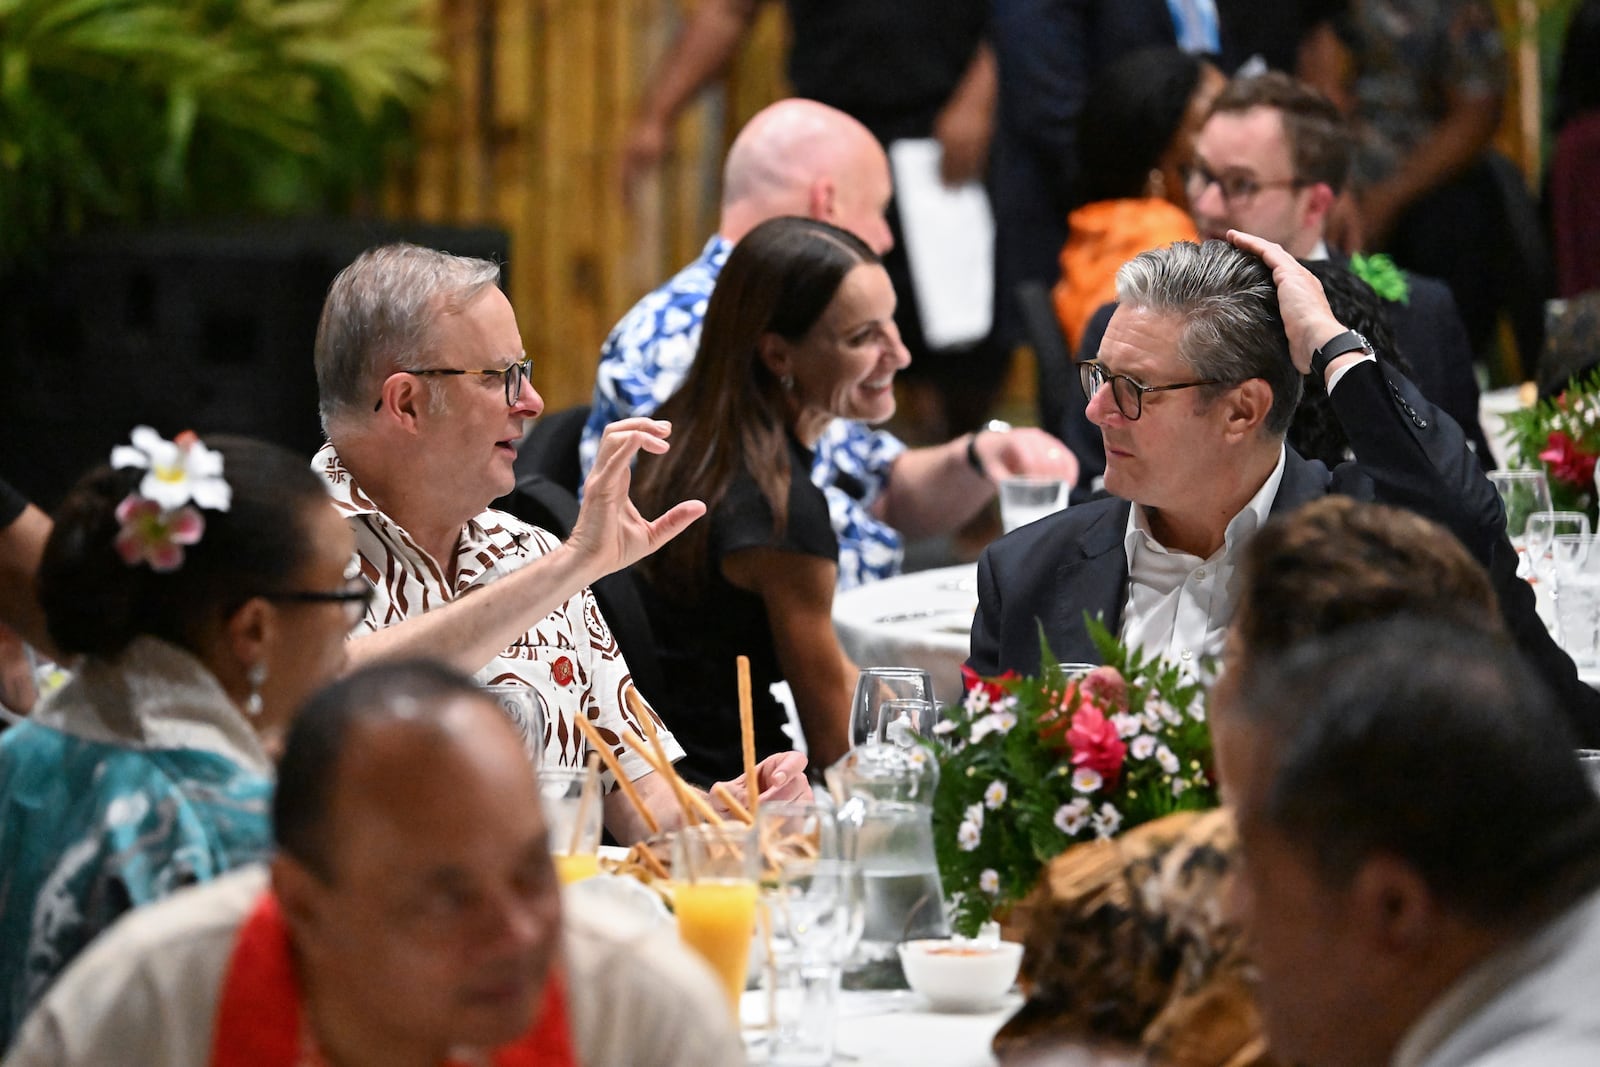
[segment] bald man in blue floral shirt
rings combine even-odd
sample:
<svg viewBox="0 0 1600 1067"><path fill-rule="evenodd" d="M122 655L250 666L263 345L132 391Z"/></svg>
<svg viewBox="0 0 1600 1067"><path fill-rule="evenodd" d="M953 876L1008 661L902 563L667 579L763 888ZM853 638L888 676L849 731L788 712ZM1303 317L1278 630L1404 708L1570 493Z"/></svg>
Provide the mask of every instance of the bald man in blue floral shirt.
<svg viewBox="0 0 1600 1067"><path fill-rule="evenodd" d="M731 148L726 165L719 232L708 241L699 258L637 304L612 331L603 346L591 410L580 444L580 461L586 477L605 426L616 419L650 414L680 386L695 356L707 301L734 242L769 217L797 215L821 219L850 230L880 253L893 243L884 214L892 190L885 152L864 126L841 112L810 100L785 100L763 110L746 125ZM956 528L994 496L994 479L1021 473L1077 478L1076 460L1062 443L1039 430L985 429L939 446L910 450L893 435L858 422L834 420L816 446L812 478L826 496L839 546L839 587L847 588L898 573L903 555L902 535L923 536Z"/></svg>

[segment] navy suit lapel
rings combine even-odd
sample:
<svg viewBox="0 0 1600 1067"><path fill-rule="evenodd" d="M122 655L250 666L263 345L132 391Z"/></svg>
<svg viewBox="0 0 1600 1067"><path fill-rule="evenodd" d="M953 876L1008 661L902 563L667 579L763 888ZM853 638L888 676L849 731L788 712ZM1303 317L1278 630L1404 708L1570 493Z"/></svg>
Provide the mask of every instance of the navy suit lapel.
<svg viewBox="0 0 1600 1067"><path fill-rule="evenodd" d="M1118 633L1125 600L1128 572L1122 545L1131 505L1121 501L1120 506L1109 509L1086 531L1073 547L1075 551L1058 566L1053 587L1057 592L1045 630L1051 636L1052 650L1061 662L1100 662L1100 654L1088 637L1083 621L1084 613L1100 617L1112 634ZM1115 553L1115 561L1104 559L1107 553Z"/></svg>
<svg viewBox="0 0 1600 1067"><path fill-rule="evenodd" d="M1291 448L1286 448L1286 460L1284 474L1270 510L1271 515L1285 514L1304 504L1327 494L1332 476L1322 462L1305 460Z"/></svg>

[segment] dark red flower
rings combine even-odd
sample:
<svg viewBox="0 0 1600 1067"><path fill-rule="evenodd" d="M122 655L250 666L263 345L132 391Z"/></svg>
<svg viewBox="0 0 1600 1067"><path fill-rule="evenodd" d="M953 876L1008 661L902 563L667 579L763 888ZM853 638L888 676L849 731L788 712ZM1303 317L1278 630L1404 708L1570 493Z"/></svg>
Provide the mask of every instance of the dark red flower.
<svg viewBox="0 0 1600 1067"><path fill-rule="evenodd" d="M1539 459L1548 465L1551 475L1563 482L1581 489L1587 489L1594 485L1594 474L1597 456L1581 449L1576 441L1563 431L1551 432L1545 450L1539 453Z"/></svg>
<svg viewBox="0 0 1600 1067"><path fill-rule="evenodd" d="M984 678L964 663L961 667L961 674L964 693L969 693L976 689L983 691L991 705L1004 698L1008 693L1005 683L1016 680L1020 677L1014 670L1008 670L995 678Z"/></svg>

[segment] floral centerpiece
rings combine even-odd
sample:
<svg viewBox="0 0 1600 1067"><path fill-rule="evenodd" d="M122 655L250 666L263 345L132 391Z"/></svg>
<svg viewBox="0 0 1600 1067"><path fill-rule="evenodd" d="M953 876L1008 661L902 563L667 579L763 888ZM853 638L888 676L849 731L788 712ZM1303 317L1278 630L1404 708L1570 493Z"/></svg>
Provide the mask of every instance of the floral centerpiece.
<svg viewBox="0 0 1600 1067"><path fill-rule="evenodd" d="M1586 513L1593 524L1598 510L1595 477L1596 462L1600 455L1600 370L1572 380L1560 395L1503 415L1510 436L1509 467L1546 470L1554 509Z"/></svg>
<svg viewBox="0 0 1600 1067"><path fill-rule="evenodd" d="M1218 799L1211 777L1211 750L1203 684L1185 676L1177 665L1125 648L1095 619L1086 623L1105 664L1081 673L1058 666L1042 638L1043 667L1035 678L1008 673L992 679L965 672L965 700L947 710L936 731L944 736L934 812L936 851L944 890L952 901L951 922L956 931L971 937L982 923L1024 896L1034 886L1043 865L1075 843L1105 837L1175 811L1214 807Z"/></svg>

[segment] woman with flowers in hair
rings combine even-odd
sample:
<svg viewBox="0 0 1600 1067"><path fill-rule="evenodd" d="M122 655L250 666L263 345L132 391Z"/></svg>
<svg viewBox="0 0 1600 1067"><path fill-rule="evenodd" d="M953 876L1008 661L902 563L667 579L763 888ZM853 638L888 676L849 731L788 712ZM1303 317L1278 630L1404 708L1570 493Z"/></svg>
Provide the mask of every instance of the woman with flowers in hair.
<svg viewBox="0 0 1600 1067"><path fill-rule="evenodd" d="M267 855L275 741L306 696L342 670L345 635L364 610L368 588L349 573L354 538L303 459L279 447L240 438L166 440L142 426L105 466L89 472L64 499L42 557L37 590L50 636L62 653L77 657L75 677L0 740L0 1013L0 1049L9 1043L29 1008L73 957L124 911Z"/></svg>

